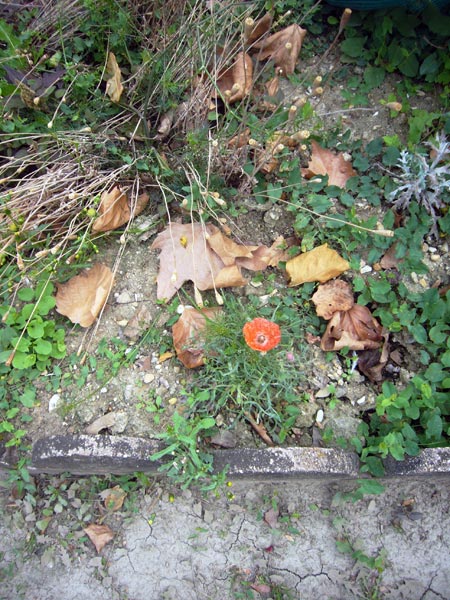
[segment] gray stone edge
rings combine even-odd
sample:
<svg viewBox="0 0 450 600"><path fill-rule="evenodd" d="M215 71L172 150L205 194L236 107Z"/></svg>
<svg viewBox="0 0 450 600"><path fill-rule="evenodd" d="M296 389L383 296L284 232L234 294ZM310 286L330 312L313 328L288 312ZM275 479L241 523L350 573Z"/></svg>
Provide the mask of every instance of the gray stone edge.
<svg viewBox="0 0 450 600"><path fill-rule="evenodd" d="M156 475L163 462L150 460L150 456L164 447L160 441L135 437L94 435L56 435L42 438L36 441L32 449L31 464L29 468L31 474L56 474L67 472L77 475L125 474L139 471L144 473ZM359 460L356 453L330 448L277 447L256 449L247 448L214 450L214 471L219 472L228 466L228 477L232 478L285 479L300 478L353 479L361 477ZM417 457L409 457L403 461L385 460L386 477L448 476L450 472L450 448L424 449Z"/></svg>

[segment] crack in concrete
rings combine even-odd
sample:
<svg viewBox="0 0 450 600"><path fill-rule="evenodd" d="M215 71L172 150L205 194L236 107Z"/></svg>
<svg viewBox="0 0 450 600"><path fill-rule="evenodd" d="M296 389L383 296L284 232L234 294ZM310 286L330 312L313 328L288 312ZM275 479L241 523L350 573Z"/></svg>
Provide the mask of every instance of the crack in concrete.
<svg viewBox="0 0 450 600"><path fill-rule="evenodd" d="M316 578L318 577L325 576L331 583L333 582L329 575L323 570L323 565L321 565L321 571L318 573L309 573L305 575L301 575L290 569L284 568L280 568L273 566L270 567L272 571L289 573L291 575L298 578L299 580L296 585L296 590L301 583L307 579L312 577Z"/></svg>
<svg viewBox="0 0 450 600"><path fill-rule="evenodd" d="M437 577L438 573L435 573L431 578L431 579L427 587L423 593L419 600L423 600L428 592L431 592L443 600L447 600L447 597L442 595L431 587L435 578Z"/></svg>

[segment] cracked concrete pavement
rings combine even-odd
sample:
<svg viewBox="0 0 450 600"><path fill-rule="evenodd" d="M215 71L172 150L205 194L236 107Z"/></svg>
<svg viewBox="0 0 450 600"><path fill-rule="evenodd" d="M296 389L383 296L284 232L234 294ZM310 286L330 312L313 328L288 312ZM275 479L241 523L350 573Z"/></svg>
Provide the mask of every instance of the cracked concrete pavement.
<svg viewBox="0 0 450 600"><path fill-rule="evenodd" d="M276 598L344 600L363 599L410 600L448 600L450 596L450 533L449 510L450 486L447 478L433 481L425 478L420 480L388 480L383 494L366 496L357 502L345 501L336 493L354 488L356 483L313 481L270 482L236 481L218 497L204 497L192 491L175 491L162 481L150 491L137 495L134 513L113 514L111 521L105 520L115 532L115 537L98 555L88 544L83 551L69 555L59 550L58 543L50 535L30 553L26 551L26 539L10 511L4 509L0 527L3 581L0 591L1 599L52 600L101 600L230 600L242 598Z"/></svg>

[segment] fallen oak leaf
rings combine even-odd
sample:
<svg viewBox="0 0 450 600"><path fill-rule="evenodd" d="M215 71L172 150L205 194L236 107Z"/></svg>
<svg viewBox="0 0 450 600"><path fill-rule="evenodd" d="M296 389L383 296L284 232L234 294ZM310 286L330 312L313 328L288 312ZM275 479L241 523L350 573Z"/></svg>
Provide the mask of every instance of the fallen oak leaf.
<svg viewBox="0 0 450 600"><path fill-rule="evenodd" d="M110 98L112 102L118 103L122 94L123 90L121 72L115 56L112 52L109 52L105 71L106 81L106 93Z"/></svg>
<svg viewBox="0 0 450 600"><path fill-rule="evenodd" d="M111 270L103 264L97 263L92 268L84 270L79 274L73 277L63 284L57 283L56 304L56 311L61 314L68 317L74 323L78 323L83 327L89 327L93 323L105 304L113 284L114 277Z"/></svg>
<svg viewBox="0 0 450 600"><path fill-rule="evenodd" d="M83 529L86 534L94 545L99 554L104 547L104 546L113 539L115 534L113 532L107 525L90 524L89 526Z"/></svg>
<svg viewBox="0 0 450 600"><path fill-rule="evenodd" d="M102 193L98 210L100 216L93 222L92 229L93 233L99 233L114 230L128 222L132 216L137 216L145 207L149 200L148 194L144 193L137 197L133 211L130 209L129 202L127 195L117 184L110 191L106 191Z"/></svg>
<svg viewBox="0 0 450 600"><path fill-rule="evenodd" d="M198 309L191 307L185 307L180 318L172 327L173 344L178 358L187 368L196 368L204 364L204 347L203 334L208 319L214 319L220 312L220 307L214 307Z"/></svg>
<svg viewBox="0 0 450 600"><path fill-rule="evenodd" d="M252 51L258 60L263 60L268 59L274 62L278 74L289 75L294 73L296 63L301 49L302 43L307 32L297 24L293 24L266 38L261 40L253 45Z"/></svg>
<svg viewBox="0 0 450 600"><path fill-rule="evenodd" d="M302 169L302 174L307 180L316 175L328 175L328 185L335 185L341 188L345 187L347 180L357 174L353 168L350 161L347 160L343 153L335 153L320 146L314 139L311 144L312 148L311 160L309 162L308 167Z"/></svg>
<svg viewBox="0 0 450 600"><path fill-rule="evenodd" d="M334 250L330 248L326 243L309 251L301 254L289 260L286 264L286 270L289 277L289 286L292 287L307 282L311 282L318 281L323 283L341 274L350 268L350 264L344 259Z"/></svg>

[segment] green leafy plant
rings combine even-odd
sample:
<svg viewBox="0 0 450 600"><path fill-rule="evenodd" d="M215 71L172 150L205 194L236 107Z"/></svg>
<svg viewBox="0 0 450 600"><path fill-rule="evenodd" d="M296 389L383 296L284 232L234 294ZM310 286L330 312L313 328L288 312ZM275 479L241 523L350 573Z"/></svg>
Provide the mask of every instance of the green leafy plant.
<svg viewBox="0 0 450 600"><path fill-rule="evenodd" d="M301 411L301 404L305 399L300 386L299 367L307 353L300 330L306 323L294 307L292 295L287 294L284 299L275 301L275 306L257 307L256 303L245 306L239 301L227 296L222 313L216 318L207 322L204 339L205 365L197 372L190 391L188 403L191 410L201 414L229 416L233 420L246 419L263 423L265 428L282 443ZM247 344L243 334L243 326L257 316L270 316L270 321L279 323L283 334L280 345L266 353L257 351Z"/></svg>
<svg viewBox="0 0 450 600"><path fill-rule="evenodd" d="M216 489L225 482L225 472L213 474L213 455L203 450L199 442L202 436L207 435L215 426L215 420L211 417L199 418L195 417L189 418L175 411L172 418L172 425L168 426L167 431L158 436L167 446L161 450L155 453L149 458L153 461L167 459L159 468L161 472L165 473L170 479L179 484L185 489L191 485L199 485L201 490L205 492Z"/></svg>

